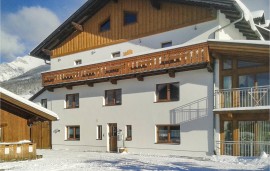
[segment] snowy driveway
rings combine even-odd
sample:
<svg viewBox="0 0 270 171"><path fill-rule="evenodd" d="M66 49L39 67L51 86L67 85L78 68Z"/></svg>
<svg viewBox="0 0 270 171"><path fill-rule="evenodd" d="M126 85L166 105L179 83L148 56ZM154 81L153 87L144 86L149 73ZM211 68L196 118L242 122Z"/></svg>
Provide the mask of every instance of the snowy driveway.
<svg viewBox="0 0 270 171"><path fill-rule="evenodd" d="M0 163L0 170L40 171L60 171L89 170L99 171L114 170L171 170L190 170L195 171L210 170L259 170L270 171L270 157L248 158L240 158L228 156L214 156L203 159L191 159L174 156L141 155L125 153L122 154L114 153L80 152L63 150L38 150L38 154L42 154L43 158L37 160L27 161Z"/></svg>

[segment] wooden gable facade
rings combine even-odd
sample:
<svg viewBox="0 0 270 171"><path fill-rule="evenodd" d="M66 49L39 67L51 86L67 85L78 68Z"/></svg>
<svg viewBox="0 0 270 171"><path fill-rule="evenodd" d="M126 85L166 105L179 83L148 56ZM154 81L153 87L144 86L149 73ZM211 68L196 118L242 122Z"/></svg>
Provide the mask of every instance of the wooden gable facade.
<svg viewBox="0 0 270 171"><path fill-rule="evenodd" d="M207 21L213 20L216 18L216 14L215 10L205 7L180 4L165 2L160 2L158 7L153 5L150 0L119 0L118 2L110 1L94 15L90 18L82 25L74 23L72 24L78 29L74 32L60 44L56 48L52 49L52 58L74 53L77 52L96 48L126 41L163 32ZM125 25L124 22L124 13L127 12L135 13L137 16L137 22ZM106 20L110 20L110 30L100 32L100 25L104 23Z"/></svg>
<svg viewBox="0 0 270 171"><path fill-rule="evenodd" d="M16 142L24 140L29 140L33 143L36 143L37 147L43 149L51 148L51 122L58 119L54 116L48 115L47 113L22 101L15 99L17 98L12 97L7 94L3 93L1 88L0 97L1 97L0 114L0 142L6 142L4 143L12 142ZM29 102L35 105L37 105L33 103Z"/></svg>

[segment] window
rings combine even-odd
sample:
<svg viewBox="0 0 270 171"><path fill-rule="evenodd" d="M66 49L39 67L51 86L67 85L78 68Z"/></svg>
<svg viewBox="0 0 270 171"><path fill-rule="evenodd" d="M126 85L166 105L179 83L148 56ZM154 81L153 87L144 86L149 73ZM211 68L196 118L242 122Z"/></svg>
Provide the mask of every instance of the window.
<svg viewBox="0 0 270 171"><path fill-rule="evenodd" d="M80 140L80 126L67 126L67 140Z"/></svg>
<svg viewBox="0 0 270 171"><path fill-rule="evenodd" d="M45 108L47 108L47 99L41 99L41 106Z"/></svg>
<svg viewBox="0 0 270 171"><path fill-rule="evenodd" d="M78 108L79 106L79 94L67 94L66 97L66 108Z"/></svg>
<svg viewBox="0 0 270 171"><path fill-rule="evenodd" d="M97 128L97 140L102 140L102 125L98 125Z"/></svg>
<svg viewBox="0 0 270 171"><path fill-rule="evenodd" d="M112 56L113 58L120 57L120 51L112 53Z"/></svg>
<svg viewBox="0 0 270 171"><path fill-rule="evenodd" d="M125 11L124 14L124 25L133 24L131 23L136 23L137 21L137 13L135 12L129 12Z"/></svg>
<svg viewBox="0 0 270 171"><path fill-rule="evenodd" d="M106 90L105 93L105 104L106 106L121 105L121 100L122 102L121 97L122 96L121 93L122 95L121 89L115 89L113 90Z"/></svg>
<svg viewBox="0 0 270 171"><path fill-rule="evenodd" d="M82 60L80 59L81 60L76 60L74 61L74 65L78 65L82 64Z"/></svg>
<svg viewBox="0 0 270 171"><path fill-rule="evenodd" d="M100 32L102 32L110 30L110 18L109 18L103 22L100 26Z"/></svg>
<svg viewBox="0 0 270 171"><path fill-rule="evenodd" d="M161 47L164 48L172 46L172 42L171 41L169 42L165 42L161 44Z"/></svg>
<svg viewBox="0 0 270 171"><path fill-rule="evenodd" d="M247 61L238 60L237 65L239 68L248 67L256 67L261 66L264 64L255 62Z"/></svg>
<svg viewBox="0 0 270 171"><path fill-rule="evenodd" d="M223 62L223 68L224 70L228 69L232 69L232 60L230 59L224 59Z"/></svg>
<svg viewBox="0 0 270 171"><path fill-rule="evenodd" d="M158 84L156 87L157 102L168 101L178 101L179 99L179 84L178 82L176 83L170 83L162 84Z"/></svg>
<svg viewBox="0 0 270 171"><path fill-rule="evenodd" d="M157 127L157 143L175 143L180 144L180 125L159 125L155 126Z"/></svg>
<svg viewBox="0 0 270 171"><path fill-rule="evenodd" d="M132 126L130 125L126 125L126 139L127 141L131 141L132 139Z"/></svg>

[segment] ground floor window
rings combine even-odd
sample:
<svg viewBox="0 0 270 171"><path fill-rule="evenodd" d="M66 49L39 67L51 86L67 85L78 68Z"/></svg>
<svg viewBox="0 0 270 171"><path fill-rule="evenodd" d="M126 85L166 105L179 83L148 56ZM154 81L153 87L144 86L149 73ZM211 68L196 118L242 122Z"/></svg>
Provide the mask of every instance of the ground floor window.
<svg viewBox="0 0 270 171"><path fill-rule="evenodd" d="M132 126L130 125L126 125L126 139L127 141L131 141L132 139Z"/></svg>
<svg viewBox="0 0 270 171"><path fill-rule="evenodd" d="M97 140L102 140L102 125L98 125L97 128Z"/></svg>
<svg viewBox="0 0 270 171"><path fill-rule="evenodd" d="M67 126L67 140L80 140L80 126Z"/></svg>
<svg viewBox="0 0 270 171"><path fill-rule="evenodd" d="M156 127L157 129L155 130L157 130L156 134L157 139L157 143L175 143L180 144L180 125L157 125Z"/></svg>

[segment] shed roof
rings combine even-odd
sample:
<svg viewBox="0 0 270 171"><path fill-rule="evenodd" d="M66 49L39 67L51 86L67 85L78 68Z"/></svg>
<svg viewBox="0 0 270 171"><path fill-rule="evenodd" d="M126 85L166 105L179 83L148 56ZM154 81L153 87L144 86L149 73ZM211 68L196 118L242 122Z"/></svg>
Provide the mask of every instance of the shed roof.
<svg viewBox="0 0 270 171"><path fill-rule="evenodd" d="M17 95L1 87L0 88L0 95L1 103L0 107L2 108L5 106L2 104L11 104L15 107L22 109L32 114L33 115L43 118L44 120L48 120L52 121L59 120L59 118L57 114L39 105L32 102Z"/></svg>
<svg viewBox="0 0 270 171"><path fill-rule="evenodd" d="M239 22L234 25L238 28L241 33L249 39L253 40L256 39L262 39L262 37L255 26L249 10L238 0L151 0L151 4L155 7L158 7L162 1L167 2L183 4L201 6L217 9L224 13L228 19L232 22L236 21L240 18L242 13L244 13L243 19ZM90 18L96 14L101 8L107 4L111 0L89 0L83 5L62 24L43 41L34 49L30 53L30 55L47 60L50 60L50 56L42 51L44 49L51 50L58 46L62 42L70 35L77 30L73 27L72 22L74 22L82 25ZM116 2L118 0L113 0Z"/></svg>

